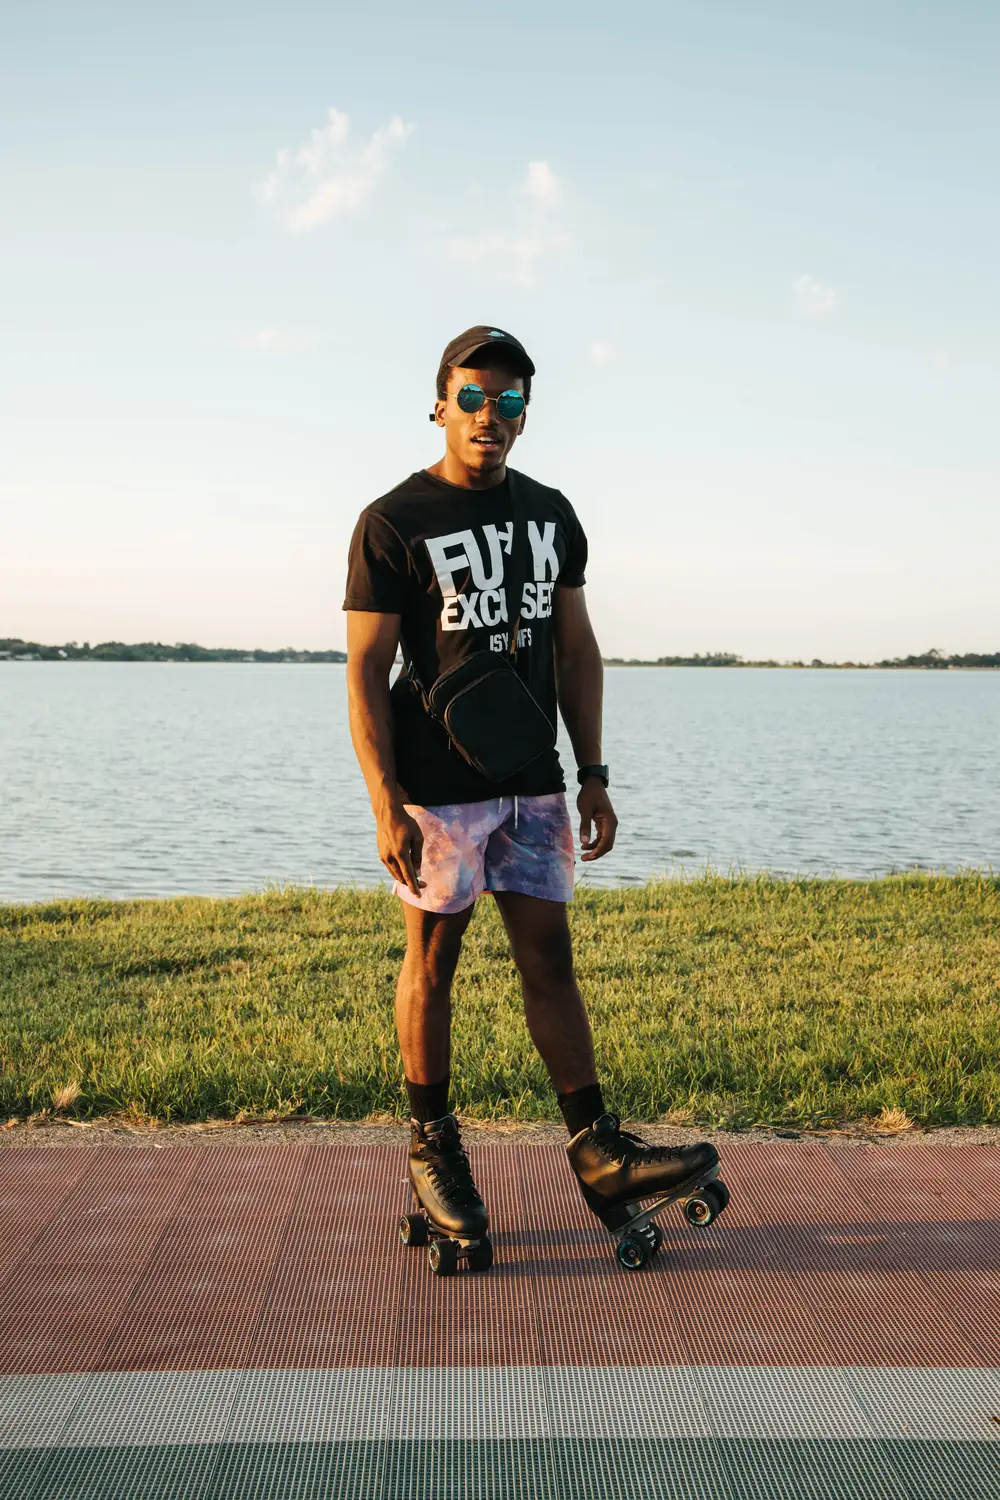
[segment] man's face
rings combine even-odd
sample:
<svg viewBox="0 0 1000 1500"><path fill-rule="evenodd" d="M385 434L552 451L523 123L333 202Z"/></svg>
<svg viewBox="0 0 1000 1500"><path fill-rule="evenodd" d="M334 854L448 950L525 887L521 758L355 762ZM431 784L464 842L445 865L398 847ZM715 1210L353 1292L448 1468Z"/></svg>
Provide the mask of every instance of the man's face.
<svg viewBox="0 0 1000 1500"><path fill-rule="evenodd" d="M510 450L524 426L525 415L506 421L498 415L495 400L503 391L516 390L523 393L524 383L522 376L501 368L489 369L456 367L451 370L447 390L447 400L435 402L435 419L445 429L447 449L473 473L484 475L503 468ZM456 396L463 386L477 384L489 398L477 412L465 413L458 405Z"/></svg>

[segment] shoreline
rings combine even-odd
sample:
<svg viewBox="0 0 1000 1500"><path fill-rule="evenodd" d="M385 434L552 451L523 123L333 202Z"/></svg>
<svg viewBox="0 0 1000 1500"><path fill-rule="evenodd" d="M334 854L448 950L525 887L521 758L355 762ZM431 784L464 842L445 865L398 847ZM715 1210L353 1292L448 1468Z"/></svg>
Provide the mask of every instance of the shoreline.
<svg viewBox="0 0 1000 1500"><path fill-rule="evenodd" d="M901 672L1000 672L1000 663L973 664L953 663L901 663L766 661L743 661L711 662L610 658L601 658L604 667L653 668L664 670L735 670ZM319 654L261 658L249 656L213 658L153 657L55 657L47 655L0 656L0 665L92 665L237 666L249 665L260 666L346 666L346 654Z"/></svg>
<svg viewBox="0 0 1000 1500"><path fill-rule="evenodd" d="M578 881L568 906L570 910L596 895L677 893L690 887L711 883L733 888L766 884L818 893L836 887L865 889L894 883L974 880L992 882L1000 878L1000 868L963 865L947 868L916 866L862 875L830 873L783 872L775 869L724 869L703 865L687 868L681 865L643 880L633 879ZM72 920L86 908L125 912L143 907L199 904L224 905L285 896L306 896L333 899L368 898L392 895L392 881L388 874L365 885L359 882L302 885L296 881L231 892L206 892L187 889L150 894L118 894L79 892L24 898L0 892L0 933L11 918L40 917L49 911ZM484 891L476 902L484 900L490 893Z"/></svg>

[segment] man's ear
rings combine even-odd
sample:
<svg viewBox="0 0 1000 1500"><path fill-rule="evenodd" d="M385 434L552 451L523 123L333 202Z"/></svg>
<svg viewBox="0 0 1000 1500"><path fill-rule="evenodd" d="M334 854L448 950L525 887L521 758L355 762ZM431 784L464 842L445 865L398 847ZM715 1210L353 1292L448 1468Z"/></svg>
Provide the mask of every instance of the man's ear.
<svg viewBox="0 0 1000 1500"><path fill-rule="evenodd" d="M443 427L445 424L445 419L446 401L438 400L435 403L432 418L438 426Z"/></svg>
<svg viewBox="0 0 1000 1500"><path fill-rule="evenodd" d="M518 429L518 437L523 431L525 426L527 413L525 409L521 416Z"/></svg>

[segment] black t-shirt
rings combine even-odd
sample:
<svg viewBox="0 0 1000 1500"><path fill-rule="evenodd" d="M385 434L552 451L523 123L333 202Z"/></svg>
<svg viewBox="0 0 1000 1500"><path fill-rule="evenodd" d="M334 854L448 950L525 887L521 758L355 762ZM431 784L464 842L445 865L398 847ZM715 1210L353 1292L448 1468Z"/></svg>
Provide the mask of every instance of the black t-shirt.
<svg viewBox="0 0 1000 1500"><path fill-rule="evenodd" d="M425 470L414 474L362 512L351 540L345 610L400 614L403 657L412 660L426 690L441 673L478 651L508 652L510 641L504 581L509 573L513 524L509 480L488 490L471 490L450 484ZM526 536L518 540L526 561L516 664L518 672L553 723L557 722L552 620L556 584L578 588L584 584L588 541L571 505L561 493L517 473L519 509ZM557 752L538 757L516 777L502 784L486 780L457 753L443 728L429 717L414 686L401 674L391 692L397 777L411 802L422 805L478 801L504 795L542 795L566 789Z"/></svg>

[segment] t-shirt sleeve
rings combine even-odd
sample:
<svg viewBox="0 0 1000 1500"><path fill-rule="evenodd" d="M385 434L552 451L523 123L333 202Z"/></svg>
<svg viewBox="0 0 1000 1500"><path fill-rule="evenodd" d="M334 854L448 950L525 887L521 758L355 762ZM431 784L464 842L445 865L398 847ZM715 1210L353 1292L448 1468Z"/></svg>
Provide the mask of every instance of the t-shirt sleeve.
<svg viewBox="0 0 1000 1500"><path fill-rule="evenodd" d="M354 531L349 550L346 594L343 610L402 614L407 600L410 579L408 554L405 545L393 527L376 513L367 510L361 514Z"/></svg>
<svg viewBox="0 0 1000 1500"><path fill-rule="evenodd" d="M563 496L565 508L565 520L567 535L567 545L566 556L558 578L558 584L568 587L582 587L585 582L585 575L588 558L588 544L586 534L571 504Z"/></svg>

